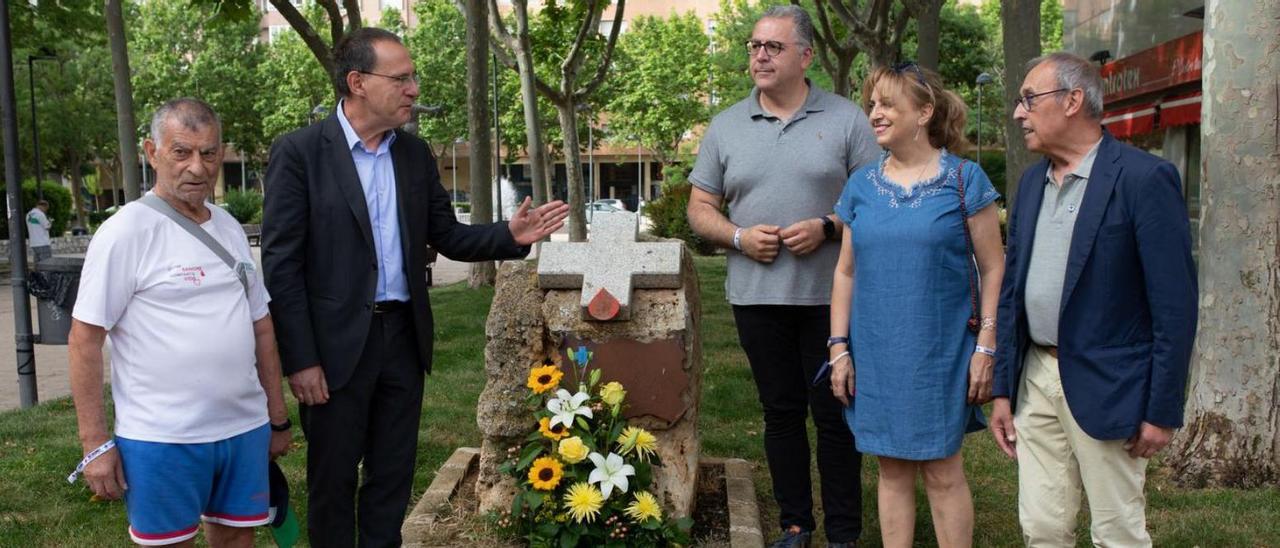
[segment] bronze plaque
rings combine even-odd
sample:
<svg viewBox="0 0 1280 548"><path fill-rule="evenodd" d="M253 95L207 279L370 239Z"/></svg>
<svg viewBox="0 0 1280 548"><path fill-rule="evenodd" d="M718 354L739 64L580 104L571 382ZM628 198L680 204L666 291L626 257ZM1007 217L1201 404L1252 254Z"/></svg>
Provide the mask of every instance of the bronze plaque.
<svg viewBox="0 0 1280 548"><path fill-rule="evenodd" d="M568 336L560 351L562 368L566 374L561 386L572 389L574 362L570 361L569 354L584 345L592 354L587 369L601 369L601 384L612 381L620 382L627 392L624 416L628 418L651 416L672 425L682 416L692 403L687 395L691 379L685 368L685 352L683 339L677 338L646 342L624 339L590 342Z"/></svg>

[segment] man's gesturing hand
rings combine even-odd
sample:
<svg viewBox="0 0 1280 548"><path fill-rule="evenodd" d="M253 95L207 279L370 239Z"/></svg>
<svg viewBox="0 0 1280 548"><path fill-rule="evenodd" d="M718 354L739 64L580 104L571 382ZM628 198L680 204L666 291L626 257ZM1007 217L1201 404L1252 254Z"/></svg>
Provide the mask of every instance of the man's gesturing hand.
<svg viewBox="0 0 1280 548"><path fill-rule="evenodd" d="M529 245L541 240L562 227L569 211L569 206L560 200L553 201L531 209L531 197L526 197L509 222L508 227L517 244L522 246Z"/></svg>
<svg viewBox="0 0 1280 548"><path fill-rule="evenodd" d="M320 365L317 364L290 375L288 379L291 391L297 400L304 405L319 405L327 403L329 394L323 370Z"/></svg>
<svg viewBox="0 0 1280 548"><path fill-rule="evenodd" d="M779 235L783 242L794 255L802 256L817 250L825 240L825 234L823 228L823 223L821 219L807 219L795 223L781 230Z"/></svg>
<svg viewBox="0 0 1280 548"><path fill-rule="evenodd" d="M739 242L743 253L755 261L763 263L770 263L774 261L779 253L780 245L779 233L780 227L773 225L757 225L744 229Z"/></svg>

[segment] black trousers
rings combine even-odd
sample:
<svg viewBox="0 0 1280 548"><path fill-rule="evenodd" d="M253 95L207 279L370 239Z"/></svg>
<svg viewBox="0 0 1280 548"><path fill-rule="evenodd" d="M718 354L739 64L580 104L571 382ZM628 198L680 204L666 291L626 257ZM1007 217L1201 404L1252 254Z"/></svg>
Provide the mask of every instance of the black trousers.
<svg viewBox="0 0 1280 548"><path fill-rule="evenodd" d="M829 334L829 306L734 306L733 310L741 344L748 358L764 412L765 431L764 440L774 495L780 509L780 527L786 529L795 525L807 530L815 530L810 474L810 450L805 419L811 411L817 432L817 457L826 534L829 542L850 542L858 539L861 531L861 455L856 451L852 434L844 420L842 407L825 381L814 388L810 382L828 356L825 342Z"/></svg>
<svg viewBox="0 0 1280 548"><path fill-rule="evenodd" d="M358 544L363 548L401 546L400 532L410 495L416 458L424 379L417 351L411 313L407 307L403 310L374 315L368 338L356 370L346 385L330 392L328 404L300 407L301 422L308 441L307 456L308 509L307 522L310 544L315 547L349 547L355 545L358 521ZM357 472L361 463L363 474L357 495Z"/></svg>

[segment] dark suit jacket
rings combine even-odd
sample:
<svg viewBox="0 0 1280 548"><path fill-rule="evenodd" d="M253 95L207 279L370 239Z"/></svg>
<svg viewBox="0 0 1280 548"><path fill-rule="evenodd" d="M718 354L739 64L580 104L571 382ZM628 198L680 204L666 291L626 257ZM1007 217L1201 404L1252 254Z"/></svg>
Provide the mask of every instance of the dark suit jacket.
<svg viewBox="0 0 1280 548"><path fill-rule="evenodd" d="M1182 427L1186 379L1197 323L1197 279L1191 252L1188 218L1177 171L1169 162L1123 143L1104 133L1079 211L1068 254L1060 313L1058 356L1064 393L1073 416L1085 432L1098 440L1125 439L1136 432L1142 420L1163 427ZM1032 343L1028 331L1024 298L1035 230L1043 195L1048 160L1042 160L1024 172L1008 225L1006 268L999 305L998 346L993 394L1016 404L1024 357Z"/></svg>
<svg viewBox="0 0 1280 548"><path fill-rule="evenodd" d="M372 319L377 280L377 263L369 214L351 153L336 113L324 121L282 136L272 145L266 174L262 234L262 255L266 285L272 298L270 303L285 374L291 374L313 365L322 364L330 390L342 387L351 376L363 350ZM396 129L396 138L390 147L395 173L400 233L421 367L430 372L433 325L425 274L428 245L451 259L470 261L524 257L529 249L517 245L505 223L471 226L457 223L448 195L441 185L435 159L422 139Z"/></svg>

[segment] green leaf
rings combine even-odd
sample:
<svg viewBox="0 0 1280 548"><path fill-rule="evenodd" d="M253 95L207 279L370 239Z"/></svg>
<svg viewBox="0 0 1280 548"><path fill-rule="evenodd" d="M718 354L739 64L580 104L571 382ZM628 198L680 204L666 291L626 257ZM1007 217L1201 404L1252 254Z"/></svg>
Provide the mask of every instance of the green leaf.
<svg viewBox="0 0 1280 548"><path fill-rule="evenodd" d="M560 537L561 542L560 543L561 548L575 548L577 547L580 536L579 534L570 528L563 531Z"/></svg>
<svg viewBox="0 0 1280 548"><path fill-rule="evenodd" d="M590 426L582 416L577 416L575 421L578 426L584 430L590 432Z"/></svg>
<svg viewBox="0 0 1280 548"><path fill-rule="evenodd" d="M524 470L528 468L541 452L541 448L537 445L527 445L517 466L517 470Z"/></svg>
<svg viewBox="0 0 1280 548"><path fill-rule="evenodd" d="M598 368L592 370L589 377L589 383L591 387L595 387L599 382L601 377L602 371Z"/></svg>
<svg viewBox="0 0 1280 548"><path fill-rule="evenodd" d="M526 493L525 498L531 510L537 510L541 506L545 499L546 495L534 492Z"/></svg>

